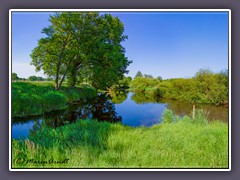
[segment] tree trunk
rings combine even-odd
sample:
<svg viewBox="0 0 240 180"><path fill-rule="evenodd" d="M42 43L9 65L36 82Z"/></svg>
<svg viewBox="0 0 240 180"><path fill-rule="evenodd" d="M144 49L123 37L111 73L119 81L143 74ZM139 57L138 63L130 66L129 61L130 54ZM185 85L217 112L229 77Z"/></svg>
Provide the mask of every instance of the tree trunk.
<svg viewBox="0 0 240 180"><path fill-rule="evenodd" d="M57 69L55 83L55 89L58 90L59 90L59 72L60 68L60 64L58 61L57 65Z"/></svg>
<svg viewBox="0 0 240 180"><path fill-rule="evenodd" d="M76 69L73 69L71 72L71 73L70 77L71 75L70 80L70 85L73 89L76 85L76 80L77 82L76 73L77 75Z"/></svg>
<svg viewBox="0 0 240 180"><path fill-rule="evenodd" d="M58 84L55 83L55 90L59 90L59 88Z"/></svg>
<svg viewBox="0 0 240 180"><path fill-rule="evenodd" d="M56 77L55 82L55 90L59 90L59 88L58 77Z"/></svg>
<svg viewBox="0 0 240 180"><path fill-rule="evenodd" d="M59 90L65 78L69 68L72 61L73 60L70 60L67 66L63 76L61 80L60 79L59 88L58 86Z"/></svg>

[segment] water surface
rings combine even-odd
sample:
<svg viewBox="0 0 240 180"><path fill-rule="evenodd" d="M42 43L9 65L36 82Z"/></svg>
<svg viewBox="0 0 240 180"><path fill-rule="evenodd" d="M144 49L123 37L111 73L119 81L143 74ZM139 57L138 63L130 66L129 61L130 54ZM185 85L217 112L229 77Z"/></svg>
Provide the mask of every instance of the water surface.
<svg viewBox="0 0 240 180"><path fill-rule="evenodd" d="M24 139L28 137L30 133L35 131L40 128L43 124L49 127L55 128L66 124L73 123L78 119L97 119L100 121L119 122L125 125L135 127L140 126L144 126L149 127L155 124L161 123L161 118L163 111L167 108L172 110L174 114L181 116L186 115L191 115L193 104L157 98L149 97L143 94L135 94L130 92L122 91L118 91L113 94L109 95L105 94L100 94L96 97L86 102L83 102L68 106L65 110L51 112L38 116L31 116L23 118L12 118L12 138L17 139ZM218 120L228 122L228 107L219 106L199 105L195 104L196 109L203 109L208 112L208 120Z"/></svg>

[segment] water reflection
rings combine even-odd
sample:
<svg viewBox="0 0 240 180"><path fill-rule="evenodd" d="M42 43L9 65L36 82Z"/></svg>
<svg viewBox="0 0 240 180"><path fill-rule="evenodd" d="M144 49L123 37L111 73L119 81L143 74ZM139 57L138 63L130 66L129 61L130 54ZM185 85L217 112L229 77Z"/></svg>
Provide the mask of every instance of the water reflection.
<svg viewBox="0 0 240 180"><path fill-rule="evenodd" d="M111 91L109 94L109 95L111 98L111 102L113 102L115 104L120 104L124 102L127 98L128 91L122 90L118 91Z"/></svg>
<svg viewBox="0 0 240 180"><path fill-rule="evenodd" d="M193 107L194 104L195 106L195 108L198 109L202 109L206 112L208 116L208 120L220 120L226 122L228 122L228 107L224 106L205 105L201 104L195 104L178 101L177 100L163 99L155 96L147 95L143 93L135 93L131 96L131 100L138 104L158 103L159 104L166 104L166 108L172 110L175 115L182 116L187 115L191 115Z"/></svg>
<svg viewBox="0 0 240 180"><path fill-rule="evenodd" d="M161 99L160 98L156 96L152 96L148 94L140 93L134 93L131 97L131 98L135 103L140 104L155 103L159 103Z"/></svg>
<svg viewBox="0 0 240 180"><path fill-rule="evenodd" d="M29 136L29 132L33 133L39 129L43 125L53 128L76 122L77 119L96 119L100 121L116 122L120 122L123 124L134 127L139 126L151 126L158 123L161 123L161 118L163 111L167 108L171 109L173 113L180 116L186 115L191 115L192 108L193 104L170 100L163 99L156 97L151 96L140 93L134 93L123 91L119 91L117 92L113 92L110 94L100 94L96 97L86 102L80 102L76 104L69 105L67 109L59 111L55 111L50 113L46 113L40 116L34 116L23 118L13 118L12 129L12 137L16 139L23 139ZM211 120L215 119L223 121L228 122L228 108L220 106L211 106L201 105L195 104L196 109L203 109L208 112L208 118Z"/></svg>
<svg viewBox="0 0 240 180"><path fill-rule="evenodd" d="M179 115L177 116L191 115L192 113L193 105L195 105L195 108L198 109L202 109L206 112L207 116L207 119L211 121L214 120L220 120L226 122L228 122L228 108L223 106L204 105L200 104L194 104L181 102L174 100L162 100L163 103L167 103L167 108L172 110L174 114Z"/></svg>
<svg viewBox="0 0 240 180"><path fill-rule="evenodd" d="M70 105L64 110L59 111L55 111L48 113L46 113L41 116L34 116L22 118L13 118L12 129L12 134L13 138L17 139L26 138L29 134L28 132L26 135L26 128L29 132L33 133L39 129L43 125L54 128L67 124L76 122L77 119L85 119L89 118L92 119L96 119L99 121L117 122L121 122L122 117L117 114L115 110L115 105L111 101L109 96L105 94L99 94L98 96L86 102L77 103L79 104ZM25 128L21 127L26 124L29 125ZM23 132L21 132L21 128ZM18 136L21 135L21 137Z"/></svg>

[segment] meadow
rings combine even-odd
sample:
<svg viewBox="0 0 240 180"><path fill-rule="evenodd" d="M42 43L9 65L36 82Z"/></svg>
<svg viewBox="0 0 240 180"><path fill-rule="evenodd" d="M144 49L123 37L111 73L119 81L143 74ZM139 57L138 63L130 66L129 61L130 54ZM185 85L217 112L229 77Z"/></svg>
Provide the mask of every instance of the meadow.
<svg viewBox="0 0 240 180"><path fill-rule="evenodd" d="M209 123L203 111L196 111L196 115L194 119L188 116L180 117L173 114L171 110L166 110L162 117L163 123L148 128L144 127L133 128L117 123L99 122L95 120L79 120L75 123L59 127L55 129L46 126L31 134L28 139L18 141L12 140L12 167L15 168L105 168L203 168L228 168L228 124L216 121L210 122Z"/></svg>

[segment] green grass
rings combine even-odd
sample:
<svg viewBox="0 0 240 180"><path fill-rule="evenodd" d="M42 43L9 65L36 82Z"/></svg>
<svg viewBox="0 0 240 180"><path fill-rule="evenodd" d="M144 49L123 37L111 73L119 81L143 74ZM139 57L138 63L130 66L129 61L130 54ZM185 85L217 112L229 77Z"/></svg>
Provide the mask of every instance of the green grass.
<svg viewBox="0 0 240 180"><path fill-rule="evenodd" d="M207 122L203 112L200 111L196 113L195 120L187 116L181 118L174 116L171 112L167 112L163 115L167 121L149 128L145 127L139 127L135 128L129 127L119 124L112 124L105 122L98 122L94 120L78 120L75 124L71 124L54 129L45 127L41 129L34 134L31 134L28 140L22 141L12 140L12 162L13 168L32 168L36 167L51 168L55 167L76 168L146 168L228 168L228 125L217 121L211 122ZM21 164L19 160L26 159L33 159L36 161L47 161L51 158L60 161L69 158L68 164L43 164L29 163Z"/></svg>
<svg viewBox="0 0 240 180"><path fill-rule="evenodd" d="M92 87L86 85L82 85L75 88L68 88L67 86L63 86L61 90L57 91L54 88L54 84L51 82L12 82L12 117L20 117L32 115L38 115L44 112L51 112L49 111L64 109L68 103L72 103L75 101L82 101L97 95L96 90Z"/></svg>

